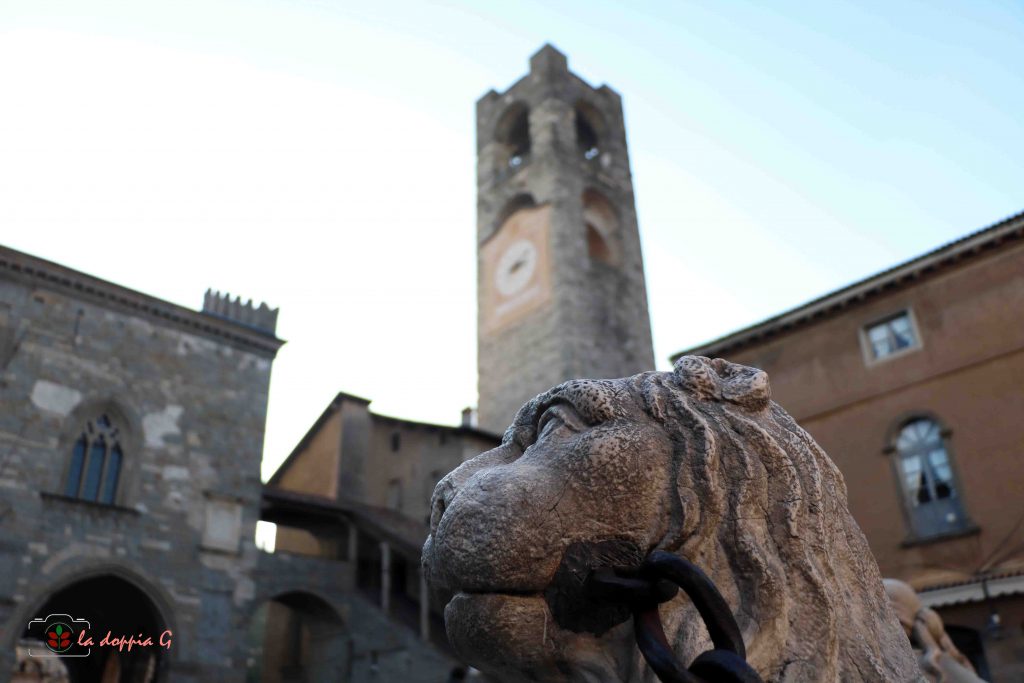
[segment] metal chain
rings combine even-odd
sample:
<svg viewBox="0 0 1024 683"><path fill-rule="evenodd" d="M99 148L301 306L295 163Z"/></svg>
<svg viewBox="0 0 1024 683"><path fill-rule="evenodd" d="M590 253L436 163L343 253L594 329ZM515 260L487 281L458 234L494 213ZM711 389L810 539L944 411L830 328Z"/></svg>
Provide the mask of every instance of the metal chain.
<svg viewBox="0 0 1024 683"><path fill-rule="evenodd" d="M699 567L684 559L665 551L652 551L638 569L602 568L593 570L587 580L588 593L594 598L627 603L632 611L637 645L648 664L663 683L764 683L759 675L746 661L745 646L738 626L726 602L711 580ZM677 660L665 636L657 605L674 598L680 588L686 593L698 611L710 635L714 648L701 654L685 669Z"/></svg>

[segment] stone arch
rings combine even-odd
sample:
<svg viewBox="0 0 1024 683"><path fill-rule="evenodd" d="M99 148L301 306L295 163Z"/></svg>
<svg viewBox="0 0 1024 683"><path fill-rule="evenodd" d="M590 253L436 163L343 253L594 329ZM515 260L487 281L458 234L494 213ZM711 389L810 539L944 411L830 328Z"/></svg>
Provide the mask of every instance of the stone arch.
<svg viewBox="0 0 1024 683"><path fill-rule="evenodd" d="M119 680L131 683L163 683L168 680L170 663L187 658L191 644L185 634L178 629L169 596L159 587L146 579L134 568L114 563L96 563L60 573L15 615L7 630L9 634L0 645L9 651L25 638L34 638L38 625L33 622L53 614L66 614L89 622L89 634L97 645L109 630L113 636L143 635L152 638L154 646L121 651L111 648L94 646L89 657L67 658L65 663L71 683L87 683L98 680L112 669L118 672ZM160 647L159 639L168 630L171 648Z"/></svg>
<svg viewBox="0 0 1024 683"><path fill-rule="evenodd" d="M316 591L305 588L296 588L270 593L255 601L249 613L249 644L246 679L248 683L282 683L293 680L327 681L332 680L349 680L352 662L352 644L344 611Z"/></svg>
<svg viewBox="0 0 1024 683"><path fill-rule="evenodd" d="M499 157L499 167L520 167L528 158L532 147L529 123L529 108L524 102L520 101L512 104L501 114L495 127L494 138L501 146L501 153Z"/></svg>
<svg viewBox="0 0 1024 683"><path fill-rule="evenodd" d="M535 208L538 204L532 194L525 192L516 194L506 201L496 216L494 227L495 230L500 229L511 216L523 209Z"/></svg>
<svg viewBox="0 0 1024 683"><path fill-rule="evenodd" d="M58 458L59 468L55 468L50 485L50 491L63 495L67 493L69 469L75 445L89 422L106 415L117 428L122 455L117 490L112 503L129 508L137 499L139 466L144 440L142 423L137 413L125 399L108 395L90 396L79 403L63 420L58 437Z"/></svg>
<svg viewBox="0 0 1024 683"><path fill-rule="evenodd" d="M613 205L603 194L589 187L582 194L583 216L589 255L592 261L613 266L619 265L621 258L621 245L620 224L618 214Z"/></svg>

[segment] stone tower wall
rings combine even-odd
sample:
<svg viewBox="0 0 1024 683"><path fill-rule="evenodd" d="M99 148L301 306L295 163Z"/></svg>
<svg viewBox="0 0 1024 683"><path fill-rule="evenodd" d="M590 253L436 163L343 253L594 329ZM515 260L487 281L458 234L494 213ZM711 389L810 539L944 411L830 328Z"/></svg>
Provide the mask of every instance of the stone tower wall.
<svg viewBox="0 0 1024 683"><path fill-rule="evenodd" d="M576 377L621 377L654 368L647 298L620 95L606 86L595 89L568 70L565 55L547 45L531 58L531 72L501 95L491 90L477 104L478 172L478 250L494 237L511 210L528 196L538 205L550 207L549 243L551 267L550 302L493 333L484 328L488 303L483 295L487 278L494 276L481 254L478 265L479 319L479 420L482 429L500 433L506 428L522 403L557 383ZM583 192L599 193L612 208L618 228L611 242L614 264L595 261L588 251ZM502 141L500 129L516 109L529 108L530 151L515 165L509 163L509 146ZM592 122L599 141L596 154L588 158L577 144L576 116L580 115Z"/></svg>

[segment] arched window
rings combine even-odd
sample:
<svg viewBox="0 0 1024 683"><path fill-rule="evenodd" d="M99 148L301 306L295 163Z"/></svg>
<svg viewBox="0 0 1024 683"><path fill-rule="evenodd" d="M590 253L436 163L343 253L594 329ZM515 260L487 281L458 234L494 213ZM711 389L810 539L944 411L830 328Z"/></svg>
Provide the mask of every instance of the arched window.
<svg viewBox="0 0 1024 683"><path fill-rule="evenodd" d="M575 130L577 147L583 158L589 161L598 157L601 151L601 139L606 133L606 125L598 109L588 102L579 101L574 108L575 118Z"/></svg>
<svg viewBox="0 0 1024 683"><path fill-rule="evenodd" d="M120 479L123 461L123 452L120 439L120 430L105 413L87 422L77 439L73 443L70 463L66 480L64 493L68 496L108 504L114 504Z"/></svg>
<svg viewBox="0 0 1024 683"><path fill-rule="evenodd" d="M530 153L531 145L529 122L529 110L524 103L515 103L502 116L496 128L496 140L504 145L505 157L505 163L512 168L517 168L522 165Z"/></svg>
<svg viewBox="0 0 1024 683"><path fill-rule="evenodd" d="M595 190L589 189L583 193L583 214L589 255L592 260L609 265L617 265L619 258L618 249L619 232L618 219L615 211L608 199Z"/></svg>
<svg viewBox="0 0 1024 683"><path fill-rule="evenodd" d="M936 421L928 418L916 418L902 425L895 442L896 464L914 536L925 537L954 533L970 526L962 506L952 462L941 427Z"/></svg>

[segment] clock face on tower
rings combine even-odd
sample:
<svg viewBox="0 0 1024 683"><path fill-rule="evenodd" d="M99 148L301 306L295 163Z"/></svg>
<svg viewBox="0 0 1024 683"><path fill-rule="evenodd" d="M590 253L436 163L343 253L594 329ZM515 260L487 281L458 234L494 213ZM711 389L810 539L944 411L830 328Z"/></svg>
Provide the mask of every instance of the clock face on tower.
<svg viewBox="0 0 1024 683"><path fill-rule="evenodd" d="M506 327L550 301L550 272L548 254L550 211L548 205L521 209L509 217L481 249L482 286L481 297L481 332L491 333Z"/></svg>
<svg viewBox="0 0 1024 683"><path fill-rule="evenodd" d="M495 270L494 283L499 293L505 297L509 297L519 292L530 283L537 266L537 249L531 241L524 239L520 239L508 246L500 256Z"/></svg>

